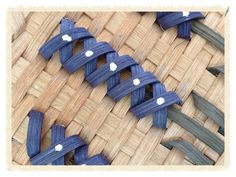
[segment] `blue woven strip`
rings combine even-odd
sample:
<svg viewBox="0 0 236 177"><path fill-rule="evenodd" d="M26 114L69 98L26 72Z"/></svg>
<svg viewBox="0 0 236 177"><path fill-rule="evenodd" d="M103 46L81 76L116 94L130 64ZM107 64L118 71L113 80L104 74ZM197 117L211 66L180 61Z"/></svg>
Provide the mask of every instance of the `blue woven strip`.
<svg viewBox="0 0 236 177"><path fill-rule="evenodd" d="M59 141L57 145L50 146L49 148L33 157L31 160L32 165L46 165L54 161L63 156L69 152L79 147L84 145L85 143L79 136L75 135L68 137L61 141ZM56 150L56 146L60 145L59 146L63 147L62 148L60 151Z"/></svg>
<svg viewBox="0 0 236 177"><path fill-rule="evenodd" d="M158 82L160 82L149 72L144 72L138 75L134 76L118 85L111 90L107 93L113 100L118 101L125 96L134 91L147 85L151 83ZM140 84L138 85L134 85L133 82L135 79L139 79L140 80Z"/></svg>
<svg viewBox="0 0 236 177"><path fill-rule="evenodd" d="M26 147L28 156L31 158L38 154L40 151L41 133L42 126L43 120L43 113L40 112L35 110L31 110L29 114L29 121L28 126Z"/></svg>
<svg viewBox="0 0 236 177"><path fill-rule="evenodd" d="M60 48L59 52L60 58L60 62L63 63L69 59L71 56L72 58L73 52L73 45L72 43L68 43L68 44L61 48ZM64 18L61 20L60 31L62 33L70 29L73 29L74 27L74 22L70 20Z"/></svg>
<svg viewBox="0 0 236 177"><path fill-rule="evenodd" d="M81 165L81 164L92 165L110 165L107 159L104 155L100 154L90 157L88 157L88 145L77 135L75 135L65 138L65 127L58 125L53 125L51 133L51 146L44 151L40 153L40 146L41 132L43 121L43 113L35 110L31 110L29 114L29 120L27 138L27 154L29 155L32 165L46 165L50 163L53 165L64 165L65 163L64 159L64 155L71 151L75 150L74 157L76 164Z"/></svg>
<svg viewBox="0 0 236 177"><path fill-rule="evenodd" d="M87 81L94 87L105 81L109 78L117 73L118 73L122 70L128 67L133 65L137 65L137 64L132 58L127 55L113 59L115 60L112 61L111 59L111 62L107 63L100 68L96 70L96 71L92 73L88 76L86 78ZM111 71L110 68L110 64L113 63L117 65L117 69L115 71Z"/></svg>
<svg viewBox="0 0 236 177"><path fill-rule="evenodd" d="M98 57L109 52L115 51L113 49L108 43L104 42L99 42L93 45L89 48L87 50L85 49L80 52L72 57L64 63L63 67L70 73L74 73L76 71L81 67L86 64L94 60ZM94 55L93 55L90 57L86 57L85 53L88 51L93 51Z"/></svg>
<svg viewBox="0 0 236 177"><path fill-rule="evenodd" d="M135 88L131 93L131 108L143 102L145 98L145 86L141 87L141 86L137 89ZM143 76L144 72L144 71L142 67L138 65L136 65L131 67L132 76L137 78L137 77L139 78L141 83L144 85L146 85L153 82L160 82L155 79L157 78L153 79L150 76L148 80L147 81L149 82L145 82L143 81L138 77L143 77L139 75L142 73Z"/></svg>
<svg viewBox="0 0 236 177"><path fill-rule="evenodd" d="M94 71L96 70L97 66L97 58L94 58L94 59L84 65L84 73L85 77L86 77ZM84 49L89 50L90 46L91 46L96 44L96 40L93 38L87 38L89 39L85 39L84 42Z"/></svg>
<svg viewBox="0 0 236 177"><path fill-rule="evenodd" d="M178 24L178 37L188 39L190 39L191 33L191 25L189 21L185 21L187 22L184 22L180 24Z"/></svg>
<svg viewBox="0 0 236 177"><path fill-rule="evenodd" d="M153 125L156 126L160 127L161 128L166 128L167 120L167 107L164 108L158 111L153 113ZM157 97L163 93L165 93L166 92L165 87L165 86L159 83L158 83L153 84L153 97Z"/></svg>
<svg viewBox="0 0 236 177"><path fill-rule="evenodd" d="M120 72L113 75L109 78L108 77L107 84L107 91L111 90L112 88L120 83L120 73ZM106 60L108 64L109 63L111 62L118 57L119 57L118 53L116 52L110 52L112 53L108 53L106 56Z"/></svg>
<svg viewBox="0 0 236 177"><path fill-rule="evenodd" d="M61 141L65 139L65 127L60 125L54 125L52 126L51 135L51 143L52 147L54 144L54 146L58 144ZM64 156L61 157L52 162L52 165L64 165L65 161L64 163Z"/></svg>
<svg viewBox="0 0 236 177"><path fill-rule="evenodd" d="M189 14L184 14L184 12L157 12L156 17L157 17L157 21L161 28L165 30L175 26L178 25L178 37L189 39L190 39L190 32L191 28L190 21L194 19L204 18L203 14L199 12L189 12Z"/></svg>
<svg viewBox="0 0 236 177"><path fill-rule="evenodd" d="M166 111L168 106L172 104L181 102L178 96L173 92L166 92L165 88L161 84L152 73L145 72L142 67L137 64L134 59L128 56L123 56L119 57L118 53L106 42L98 42L83 28L75 28L73 29L82 29L79 35L78 30L76 34L79 41L83 37L84 49L68 59L63 63L63 67L70 73L76 72L79 68L84 67L84 71L85 79L94 87L103 82L107 82L107 94L113 98L113 100L117 101L129 94L131 94L131 111L140 117L144 115L153 114L153 125L157 127L165 128L167 116ZM42 56L46 56L46 59L56 51L74 41L74 37L70 38L70 35L75 33L69 29L51 39L41 47L40 52ZM124 69L128 69L131 73L131 78L121 82L120 74ZM145 99L146 88L148 85L152 86L154 94L152 99L148 100ZM98 68L97 67L97 58L103 55L106 55L106 64ZM155 104L157 97L163 95L165 98L161 100L161 105ZM67 34L66 39L72 39L68 42L62 41L62 36ZM171 15L171 13L163 13L158 16L163 18L167 15ZM151 110L149 107L146 112L144 110L149 102L151 102ZM159 83L161 85L154 85Z"/></svg>
<svg viewBox="0 0 236 177"><path fill-rule="evenodd" d="M78 148L75 150L74 158L75 164L80 165L109 165L109 162L105 156L101 154L98 154L91 157L88 157L88 147L86 144L85 146Z"/></svg>
<svg viewBox="0 0 236 177"><path fill-rule="evenodd" d="M46 43L39 49L39 53L47 60L48 60L52 57L53 53L65 46L74 41L79 40L86 38L92 37L92 36L86 29L82 28L74 28L69 30L68 30L57 35L50 40ZM65 35L69 36L71 37L71 41L66 41L61 38Z"/></svg>
<svg viewBox="0 0 236 177"><path fill-rule="evenodd" d="M158 111L171 105L175 103L180 103L181 101L177 95L174 92L170 91L171 92L166 92L159 95L157 96L159 97L155 97L131 109L131 110L138 118L142 118L148 115ZM166 101L163 104L159 105L157 104L157 100L158 98L162 98Z"/></svg>

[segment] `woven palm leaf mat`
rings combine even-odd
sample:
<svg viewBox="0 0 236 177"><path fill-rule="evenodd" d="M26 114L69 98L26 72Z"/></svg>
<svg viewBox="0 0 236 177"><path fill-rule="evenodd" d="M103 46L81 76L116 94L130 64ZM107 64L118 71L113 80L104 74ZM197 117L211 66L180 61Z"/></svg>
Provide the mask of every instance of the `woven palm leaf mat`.
<svg viewBox="0 0 236 177"><path fill-rule="evenodd" d="M45 12L41 11L33 12L12 12L12 60L11 64L12 102L11 134L12 140L12 165L29 165L30 161L26 151L26 139L28 123L28 114L31 109L36 109L45 113L42 132L42 151L50 145L50 128L54 123L63 124L66 128L66 136L77 134L89 144L89 155L94 155L98 153L102 153L107 156L112 165L194 165L191 159L179 148L166 146L164 142L179 139L188 142L199 150L216 165L224 165L224 153L217 152L184 128L175 122L168 119L166 130L152 126L152 115L139 120L129 111L130 105L130 95L115 103L107 94L106 82L94 88L84 81L83 68L71 75L64 70L60 64L58 51L48 63L38 52L39 48L47 41L58 33L60 20L64 17L72 19L77 27L83 27L89 30L98 41L108 41L120 55L128 54L133 57L145 70L153 73L166 86L167 90L176 92L183 101L183 105L174 107L224 141L224 136L219 130L219 125L195 107L193 99L192 91L204 98L224 113L224 76L221 72L218 76L213 74L206 68L224 65L224 53L199 35L193 32L191 34L191 40L182 39L177 37L176 27L163 31L155 21L156 19L155 13L150 13L141 14L137 12ZM206 18L199 21L224 37L225 12L202 12ZM76 43L75 52L82 49L82 43ZM71 163L70 153L66 158L67 164ZM126 78L126 72L122 77Z"/></svg>

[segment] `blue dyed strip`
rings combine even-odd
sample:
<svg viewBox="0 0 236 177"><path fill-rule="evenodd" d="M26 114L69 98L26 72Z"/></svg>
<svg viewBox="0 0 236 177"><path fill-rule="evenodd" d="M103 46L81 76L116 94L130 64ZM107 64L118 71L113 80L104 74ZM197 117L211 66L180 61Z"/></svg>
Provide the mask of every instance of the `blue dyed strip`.
<svg viewBox="0 0 236 177"><path fill-rule="evenodd" d="M114 60L108 63L107 63L100 68L98 69L94 72L89 75L86 79L90 84L94 87L105 81L109 78L117 73L118 73L122 70L128 67L133 65L137 65L137 64L132 58L127 55L126 55L114 59ZM117 69L115 71L111 71L110 68L110 66L111 62L112 62L116 64L117 65Z"/></svg>
<svg viewBox="0 0 236 177"><path fill-rule="evenodd" d="M53 125L51 131L51 143L52 147L54 144L54 146L58 144L61 141L65 139L65 127L60 125ZM64 160L64 156L61 157L52 162L52 165L63 165L65 164Z"/></svg>
<svg viewBox="0 0 236 177"><path fill-rule="evenodd" d="M181 101L179 97L173 92L167 92L163 93L154 98L150 99L147 101L131 109L131 113L132 111L138 118L142 118L148 115L160 110L169 106L175 103L180 103ZM166 101L163 104L159 105L157 103L157 99L159 98L161 97Z"/></svg>
<svg viewBox="0 0 236 177"><path fill-rule="evenodd" d="M86 77L90 74L96 70L97 66L97 59L99 58L94 58L94 59L90 61L84 65L84 76ZM85 39L84 42L84 48L85 50L89 50L90 46L95 45L96 43L96 39L92 38L87 38L89 39Z"/></svg>
<svg viewBox="0 0 236 177"><path fill-rule="evenodd" d="M107 84L107 91L111 90L111 89L120 83L120 72L117 73L113 75L109 78L108 77ZM118 53L116 52L111 52L110 54L109 52L106 56L107 63L108 63L112 62L115 58L119 57Z"/></svg>
<svg viewBox="0 0 236 177"><path fill-rule="evenodd" d="M88 147L86 144L85 146L77 148L75 151L74 158L75 164L80 165L109 165L109 161L108 160L104 155L100 154L95 155L91 157L88 157Z"/></svg>
<svg viewBox="0 0 236 177"><path fill-rule="evenodd" d="M33 157L31 160L32 165L46 165L54 161L63 156L69 152L79 147L84 145L85 143L79 136L75 135L68 137L61 141L59 141L57 145L61 145L62 147L61 151L56 151L56 145L50 146L49 148Z"/></svg>
<svg viewBox="0 0 236 177"><path fill-rule="evenodd" d="M104 42L100 42L93 45L88 49L87 50L85 49L80 52L72 57L64 63L63 67L70 73L73 73L84 65L88 63L93 60L94 60L98 57L109 52L110 52L114 51L112 47L108 43ZM85 54L88 50L93 51L93 55L87 58Z"/></svg>
<svg viewBox="0 0 236 177"><path fill-rule="evenodd" d="M178 37L188 39L190 39L191 31L191 25L189 21L185 21L187 22L184 22L180 24L178 24Z"/></svg>
<svg viewBox="0 0 236 177"><path fill-rule="evenodd" d="M62 64L66 61L71 57L72 57L73 53L73 45L72 43L68 43L68 44L61 48L60 47L59 53L60 57L60 61ZM62 33L70 29L73 29L74 27L74 22L68 19L63 18L61 21L60 30L61 34Z"/></svg>
<svg viewBox="0 0 236 177"><path fill-rule="evenodd" d="M153 113L153 125L157 127L164 128L166 128L167 122L167 107L164 108L158 111ZM153 84L153 97L157 97L162 94L166 92L165 87L165 86L159 83L155 84Z"/></svg>
<svg viewBox="0 0 236 177"><path fill-rule="evenodd" d="M134 76L118 85L108 92L107 94L112 97L113 100L117 101L124 97L130 93L151 83L158 82L160 82L149 72L144 72L136 76ZM140 84L138 85L134 85L133 82L134 79L138 79L140 80Z"/></svg>
<svg viewBox="0 0 236 177"><path fill-rule="evenodd" d="M26 147L28 156L31 158L38 154L40 151L41 136L41 132L43 120L43 113L40 112L35 110L31 110L29 114L29 121L28 126Z"/></svg>
<svg viewBox="0 0 236 177"><path fill-rule="evenodd" d="M57 35L44 44L39 50L39 53L47 60L49 60L52 56L54 52L60 49L65 46L74 41L79 40L90 37L92 37L92 36L86 29L82 28L73 28ZM64 41L62 38L63 35L67 35L71 37L72 41Z"/></svg>
<svg viewBox="0 0 236 177"><path fill-rule="evenodd" d="M184 38L186 39L190 39L190 35L191 27L190 21L195 19L204 18L203 14L199 12L189 12L189 14L183 14L183 12L157 12L156 17L157 15L157 21L161 28L165 30L175 26L178 26L178 37Z"/></svg>

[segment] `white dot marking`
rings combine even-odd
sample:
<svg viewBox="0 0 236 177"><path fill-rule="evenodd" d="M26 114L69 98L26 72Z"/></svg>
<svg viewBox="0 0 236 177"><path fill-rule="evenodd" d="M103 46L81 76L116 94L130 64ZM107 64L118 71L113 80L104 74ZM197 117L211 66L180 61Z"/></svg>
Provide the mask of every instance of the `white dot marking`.
<svg viewBox="0 0 236 177"><path fill-rule="evenodd" d="M158 105L163 105L161 104L165 103L165 99L162 97L161 97L157 99L156 102Z"/></svg>
<svg viewBox="0 0 236 177"><path fill-rule="evenodd" d="M139 85L140 84L140 80L138 79L134 79L133 82L134 85Z"/></svg>
<svg viewBox="0 0 236 177"><path fill-rule="evenodd" d="M63 148L64 147L60 144L59 144L55 146L55 151L61 151Z"/></svg>
<svg viewBox="0 0 236 177"><path fill-rule="evenodd" d="M110 65L110 71L115 71L117 69L117 65L113 62L111 62Z"/></svg>
<svg viewBox="0 0 236 177"><path fill-rule="evenodd" d="M71 36L70 36L66 34L62 36L63 41L68 41L68 42L72 41L72 40Z"/></svg>
<svg viewBox="0 0 236 177"><path fill-rule="evenodd" d="M88 57L92 56L93 55L93 51L89 50L85 52L85 56Z"/></svg>
<svg viewBox="0 0 236 177"><path fill-rule="evenodd" d="M189 16L189 12L187 11L183 11L182 14L182 16L187 17Z"/></svg>

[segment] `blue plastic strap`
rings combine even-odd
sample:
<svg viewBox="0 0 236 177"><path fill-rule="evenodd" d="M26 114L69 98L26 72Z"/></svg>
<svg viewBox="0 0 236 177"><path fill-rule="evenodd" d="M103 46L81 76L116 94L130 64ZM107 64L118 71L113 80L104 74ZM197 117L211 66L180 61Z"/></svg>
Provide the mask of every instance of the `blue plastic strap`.
<svg viewBox="0 0 236 177"><path fill-rule="evenodd" d="M35 156L31 159L32 166L33 165L46 165L50 163L63 156L69 152L79 147L84 145L85 143L79 136L75 135L68 137L61 141L56 145L50 146L49 148Z"/></svg>
<svg viewBox="0 0 236 177"><path fill-rule="evenodd" d="M101 154L98 154L91 157L88 157L88 147L86 144L85 146L77 148L75 151L74 158L75 164L80 165L109 165L109 162L105 156Z"/></svg>
<svg viewBox="0 0 236 177"><path fill-rule="evenodd" d="M178 24L178 37L182 38L189 39L191 35L191 23L189 21L185 21L187 22L184 22L180 24Z"/></svg>
<svg viewBox="0 0 236 177"><path fill-rule="evenodd" d="M92 35L84 28L75 28L68 30L61 33L57 35L44 44L39 50L39 53L47 60L49 60L55 52L68 44L74 42L72 41L80 40L86 38L92 37ZM63 40L63 36L65 35L65 40Z"/></svg>
<svg viewBox="0 0 236 177"><path fill-rule="evenodd" d="M113 100L117 101L124 97L130 93L151 83L158 82L160 82L149 72L145 72L135 76L134 76L118 85L109 91L107 94L112 97ZM140 84L136 85L135 86L133 82L136 78L137 79L140 81Z"/></svg>
<svg viewBox="0 0 236 177"><path fill-rule="evenodd" d="M144 87L140 87L142 88L137 89L132 92L131 93L131 108L143 102L145 98L145 92L146 88ZM144 73L144 72L143 68L139 65L135 65L131 67L131 72L133 77L140 77L138 76L142 73Z"/></svg>
<svg viewBox="0 0 236 177"><path fill-rule="evenodd" d="M133 114L139 118L142 118L148 115L156 112L171 105L176 103L180 103L181 101L179 97L174 92L170 91L171 92L166 92L161 94L157 97L155 97L144 102L145 103L140 104L137 106L131 109L131 112L133 112ZM163 104L159 105L157 103L157 99L158 99L160 98L164 99L164 100Z"/></svg>
<svg viewBox="0 0 236 177"><path fill-rule="evenodd" d="M63 47L59 50L60 60L60 61L62 64L66 61L71 57L72 57L73 53L73 43L69 43ZM74 27L74 22L68 19L63 18L61 21L60 30L61 34L62 33L70 29L73 29Z"/></svg>
<svg viewBox="0 0 236 177"><path fill-rule="evenodd" d="M90 74L96 70L97 66L97 58L94 58L94 59L84 65L84 74L85 78ZM84 48L85 50L89 50L90 48L90 46L92 46L96 44L96 39L92 38L87 38L89 39L85 39L84 42Z"/></svg>
<svg viewBox="0 0 236 177"><path fill-rule="evenodd" d="M107 91L111 90L113 88L117 85L120 84L120 72L115 74L114 75L109 78L108 77L107 84ZM110 54L109 52L106 56L106 60L108 64L109 63L113 61L115 57L116 58L119 57L118 53L116 52L111 52Z"/></svg>
<svg viewBox="0 0 236 177"><path fill-rule="evenodd" d="M86 64L93 60L94 60L98 57L104 54L114 51L114 49L106 42L99 42L97 43L89 48L90 49L85 49L81 51L66 61L63 65L66 70L70 73L73 73L81 67ZM86 56L86 52L90 51L88 52L92 51L93 54L90 57Z"/></svg>
<svg viewBox="0 0 236 177"><path fill-rule="evenodd" d="M107 80L112 76L115 74L128 67L137 64L130 56L126 55L113 59L113 62L111 59L110 63L107 63L100 68L98 69L94 72L89 75L86 79L90 84L94 87ZM111 64L113 64L117 67L115 71L111 70Z"/></svg>
<svg viewBox="0 0 236 177"><path fill-rule="evenodd" d="M52 147L54 144L54 146L58 144L61 141L65 139L65 127L60 125L54 125L52 126L51 135L51 143ZM64 163L64 156L61 157L52 162L52 165L64 165L65 161Z"/></svg>
<svg viewBox="0 0 236 177"><path fill-rule="evenodd" d="M29 118L28 129L27 134L26 147L28 156L31 158L38 154L40 151L41 133L42 126L43 120L43 113L35 110L33 110L28 114Z"/></svg>
<svg viewBox="0 0 236 177"><path fill-rule="evenodd" d="M153 125L160 128L166 128L167 120L167 107L164 108L158 111L153 113ZM159 83L155 83L154 85L153 83L153 97L157 97L162 94L166 92L165 86Z"/></svg>
<svg viewBox="0 0 236 177"><path fill-rule="evenodd" d="M165 30L167 29L175 26L178 25L178 37L189 39L190 39L191 24L190 23L191 20L200 18L204 18L204 16L199 12L157 12L156 17L157 15L157 21L161 28ZM183 14L186 13L188 14Z"/></svg>
<svg viewBox="0 0 236 177"><path fill-rule="evenodd" d="M165 30L172 27L177 25L186 21L190 21L190 20L198 18L202 18L204 16L199 12L189 12L189 15L185 16L184 17L183 12L175 12L163 14L163 11L162 13L163 15L159 18L157 19L159 24L160 24L163 29Z"/></svg>

